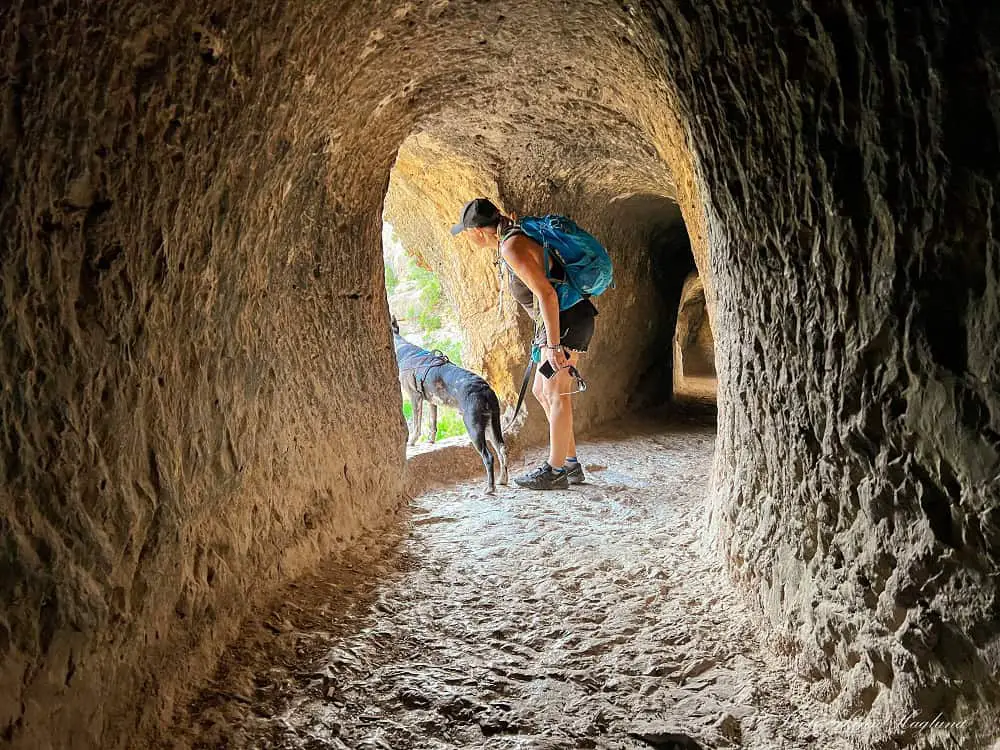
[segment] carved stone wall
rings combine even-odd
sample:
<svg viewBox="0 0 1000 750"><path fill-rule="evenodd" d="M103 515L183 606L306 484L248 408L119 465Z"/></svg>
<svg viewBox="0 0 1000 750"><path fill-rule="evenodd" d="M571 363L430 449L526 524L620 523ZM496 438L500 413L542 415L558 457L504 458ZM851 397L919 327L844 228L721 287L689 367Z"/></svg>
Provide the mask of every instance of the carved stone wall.
<svg viewBox="0 0 1000 750"><path fill-rule="evenodd" d="M399 227L436 247L472 188L521 213L553 210L573 215L609 244L627 281L603 302L582 422L594 425L630 407L625 384L638 383L669 344L677 308L655 285L657 237L677 203L704 288L716 344L720 433L710 522L729 570L816 682L816 692L846 711L967 715L982 701L995 703L999 657L1000 409L998 201L998 11L987 2L846 2L503 2L312 3L239 0L70 4L44 0L5 10L0 35L5 85L0 132L0 737L17 747L119 747L161 724L184 689L204 675L244 611L279 583L388 520L399 502L403 442L378 244L391 167L399 164ZM471 320L493 306L487 258L461 267L482 278L483 293L462 302L454 278L445 287ZM486 351L481 360L508 394L517 356ZM452 183L441 165L459 165Z"/></svg>

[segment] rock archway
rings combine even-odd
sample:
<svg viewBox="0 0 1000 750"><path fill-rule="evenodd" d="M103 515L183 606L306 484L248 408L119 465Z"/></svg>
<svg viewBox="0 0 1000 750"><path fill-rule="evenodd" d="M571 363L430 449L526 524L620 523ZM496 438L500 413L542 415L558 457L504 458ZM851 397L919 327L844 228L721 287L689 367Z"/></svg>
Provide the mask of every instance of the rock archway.
<svg viewBox="0 0 1000 750"><path fill-rule="evenodd" d="M460 178L414 198L451 222L453 197L473 186L517 210L543 206L574 214L613 245L639 248L653 224L628 194L673 199L680 207L716 334L720 433L710 526L727 566L829 700L845 712L970 716L996 696L999 400L997 203L997 10L958 3L811 4L654 2L317 4L191 1L126 3L115 11L45 2L9 8L0 29L6 81L1 144L0 441L0 736L18 746L122 747L166 718L181 686L204 672L249 605L320 558L379 528L399 505L403 433L391 380L392 364L378 246L391 165L406 163L405 141L443 153ZM641 362L647 341L637 332L601 345L615 362ZM627 408L627 396L610 369L594 424ZM609 304L607 317L648 317L653 294ZM651 256L623 251L620 264L639 280Z"/></svg>
<svg viewBox="0 0 1000 750"><path fill-rule="evenodd" d="M673 340L673 387L675 395L702 400L714 400L717 387L717 378L715 364L715 344L708 313L708 308L703 283L696 272L692 272L685 280L680 299L676 329Z"/></svg>
<svg viewBox="0 0 1000 750"><path fill-rule="evenodd" d="M671 196L629 192L612 195L586 174L572 191L554 190L533 206L507 197L482 165L463 159L427 133L406 140L399 152L386 198L385 215L408 248L436 272L467 337L466 356L469 366L485 374L508 406L516 400L529 348L531 325L498 277L495 254L474 248L464 240L451 237L449 231L466 199L487 194L507 211L519 214L556 212L578 217L603 241L615 261L616 287L598 299L600 329L583 367L589 385L588 396L579 398L575 410L577 426L583 430L656 400L666 401L670 394L670 348L658 343L670 335L685 273L693 264L690 246L678 206ZM533 418L526 426L528 437L537 437L545 427L543 415L528 402ZM635 183L636 173L623 166L617 178L625 188ZM584 171L590 164L585 154L581 160L568 163L563 169ZM534 179L547 182L543 173Z"/></svg>

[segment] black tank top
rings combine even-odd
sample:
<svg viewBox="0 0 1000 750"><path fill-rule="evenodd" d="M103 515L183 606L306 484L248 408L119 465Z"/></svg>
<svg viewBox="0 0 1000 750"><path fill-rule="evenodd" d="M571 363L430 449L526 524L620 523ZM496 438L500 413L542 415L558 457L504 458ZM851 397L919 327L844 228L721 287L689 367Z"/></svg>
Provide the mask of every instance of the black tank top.
<svg viewBox="0 0 1000 750"><path fill-rule="evenodd" d="M503 261L507 274L509 288L513 297L533 319L535 313L534 306L534 294L530 289L513 271L508 264ZM500 235L500 245L509 238L518 235L528 236L519 226L513 225ZM562 278L562 267L553 262L551 275L557 278Z"/></svg>

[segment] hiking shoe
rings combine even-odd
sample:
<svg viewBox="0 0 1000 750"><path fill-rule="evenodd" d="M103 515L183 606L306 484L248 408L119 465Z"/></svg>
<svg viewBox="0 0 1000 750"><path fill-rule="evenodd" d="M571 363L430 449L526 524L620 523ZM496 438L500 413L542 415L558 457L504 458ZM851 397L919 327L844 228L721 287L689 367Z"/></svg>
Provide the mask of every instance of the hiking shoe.
<svg viewBox="0 0 1000 750"><path fill-rule="evenodd" d="M521 487L534 490L545 490L568 489L569 481L565 470L555 470L546 462L540 467L529 473L514 479L515 483Z"/></svg>
<svg viewBox="0 0 1000 750"><path fill-rule="evenodd" d="M581 463L577 462L572 465L568 464L564 465L564 467L569 484L574 485L582 484L587 480Z"/></svg>

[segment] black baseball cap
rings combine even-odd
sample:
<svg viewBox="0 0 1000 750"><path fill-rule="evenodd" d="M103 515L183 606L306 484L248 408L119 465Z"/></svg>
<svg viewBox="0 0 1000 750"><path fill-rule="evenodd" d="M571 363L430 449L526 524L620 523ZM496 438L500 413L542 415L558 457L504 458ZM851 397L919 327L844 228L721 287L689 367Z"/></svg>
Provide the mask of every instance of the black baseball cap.
<svg viewBox="0 0 1000 750"><path fill-rule="evenodd" d="M502 214L495 204L486 198L477 198L466 203L462 211L460 222L450 229L452 235L457 235L467 229L478 228L494 225Z"/></svg>

